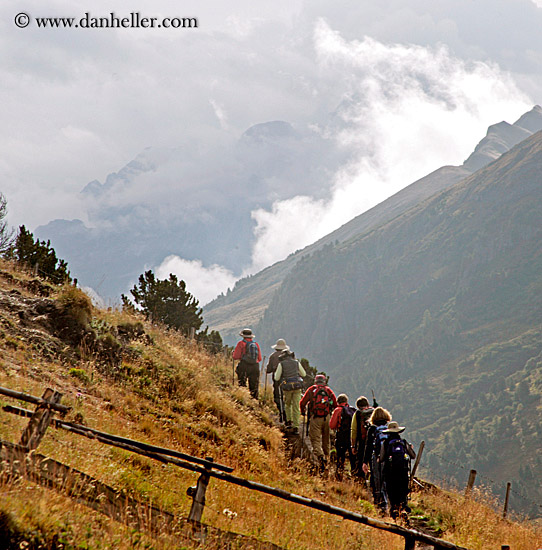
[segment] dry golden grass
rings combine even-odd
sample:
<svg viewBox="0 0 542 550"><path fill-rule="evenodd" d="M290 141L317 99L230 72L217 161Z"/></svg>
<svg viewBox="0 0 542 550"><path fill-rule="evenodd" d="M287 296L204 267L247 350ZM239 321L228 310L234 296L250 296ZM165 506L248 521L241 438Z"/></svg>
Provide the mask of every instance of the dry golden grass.
<svg viewBox="0 0 542 550"><path fill-rule="evenodd" d="M67 419L107 432L177 450L200 457L208 457L234 468L234 475L372 516L374 511L365 491L351 482L340 483L311 476L304 462L287 463L282 435L274 424L274 409L269 389L259 402L252 399L247 390L232 384L232 364L222 356L211 355L176 333L152 325L121 311L91 309L92 325L97 333L110 331L122 324L144 323L146 336L130 342L119 364L113 368L94 357L89 349L52 356L42 354L33 344L15 336L16 320L0 310L0 320L3 336L0 340L0 385L39 396L49 386L63 393L62 403L73 407ZM402 538L212 478L208 489L203 521L213 526L258 538L290 549L376 550L405 548ZM151 537L96 513L68 498L22 479L0 485L0 512L9 516L20 531L50 541L61 535L65 548L175 548L170 536ZM181 517L187 517L192 502L185 490L195 484L199 475L173 465L167 465L60 430L49 428L38 450L45 455L84 472L113 487L123 489L142 502L151 503ZM443 538L472 549L498 548L505 543L515 550L530 550L542 546L541 534L525 523L504 522L478 494L467 501L457 494L414 494L413 504L440 523ZM17 442L27 420L0 411L0 439ZM17 287L16 282L0 277L0 291ZM5 263L0 268L16 277L28 277ZM71 289L65 289L73 302L80 304L80 297ZM14 402L0 397L0 405ZM185 541L180 547L194 546Z"/></svg>

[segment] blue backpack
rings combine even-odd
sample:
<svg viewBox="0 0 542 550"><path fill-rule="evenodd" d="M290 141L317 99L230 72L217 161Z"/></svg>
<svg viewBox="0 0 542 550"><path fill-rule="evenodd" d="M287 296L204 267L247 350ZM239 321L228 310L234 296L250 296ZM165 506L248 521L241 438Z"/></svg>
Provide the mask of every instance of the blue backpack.
<svg viewBox="0 0 542 550"><path fill-rule="evenodd" d="M375 435L373 443L372 457L374 461L379 458L381 449L384 442L387 438L387 434L383 433L387 428L387 425L380 426L376 426Z"/></svg>
<svg viewBox="0 0 542 550"><path fill-rule="evenodd" d="M245 352L241 359L244 362L250 364L258 364L258 359L259 351L256 342L246 340Z"/></svg>
<svg viewBox="0 0 542 550"><path fill-rule="evenodd" d="M384 459L384 466L386 474L398 477L399 478L408 478L410 470L410 464L411 460L406 447L406 442L400 438L388 440L387 450Z"/></svg>

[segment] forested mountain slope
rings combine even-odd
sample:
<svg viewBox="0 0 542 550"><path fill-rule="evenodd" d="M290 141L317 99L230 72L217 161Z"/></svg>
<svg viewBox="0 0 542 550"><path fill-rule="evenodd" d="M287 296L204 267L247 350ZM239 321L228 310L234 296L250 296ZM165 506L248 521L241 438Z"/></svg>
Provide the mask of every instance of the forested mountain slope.
<svg viewBox="0 0 542 550"><path fill-rule="evenodd" d="M342 242L371 230L388 222L424 200L450 187L497 158L512 147L542 128L542 108L536 105L532 110L526 113L513 124L502 122L489 127L486 136L482 139L462 166L444 166L408 186L373 208L357 217L323 238L256 274L238 281L234 289L225 296L221 296L205 306L204 310L205 320L212 328L220 331L225 341L232 343L237 337L238 329L258 322L284 278L301 258L337 241Z"/></svg>
<svg viewBox="0 0 542 550"><path fill-rule="evenodd" d="M407 423L411 438L428 442L430 468L447 476L453 471L462 476L460 468L475 468L499 484L512 480L533 499L528 511L539 515L541 458L542 332L542 132L538 132L462 182L418 204L386 224L343 243L331 244L299 261L284 280L256 330L265 347L278 336L286 337L300 356L306 356L332 375L332 386L355 397L374 389L381 404L390 408L398 421Z"/></svg>

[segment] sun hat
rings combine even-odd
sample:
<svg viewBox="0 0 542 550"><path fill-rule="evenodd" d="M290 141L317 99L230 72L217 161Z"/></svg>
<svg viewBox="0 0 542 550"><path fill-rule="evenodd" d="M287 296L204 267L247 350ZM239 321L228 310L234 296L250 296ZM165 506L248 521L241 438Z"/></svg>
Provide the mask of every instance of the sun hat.
<svg viewBox="0 0 542 550"><path fill-rule="evenodd" d="M403 427L400 427L397 422L393 421L392 421L388 423L387 429L383 430L383 433L401 433L407 428Z"/></svg>
<svg viewBox="0 0 542 550"><path fill-rule="evenodd" d="M279 338L276 343L277 344L270 346L274 349L278 351L290 350L288 349L290 349L288 345L286 343L284 339L280 338Z"/></svg>
<svg viewBox="0 0 542 550"><path fill-rule="evenodd" d="M245 328L238 334L241 336L245 338L251 338L255 337L255 334L253 334L251 329L249 328Z"/></svg>

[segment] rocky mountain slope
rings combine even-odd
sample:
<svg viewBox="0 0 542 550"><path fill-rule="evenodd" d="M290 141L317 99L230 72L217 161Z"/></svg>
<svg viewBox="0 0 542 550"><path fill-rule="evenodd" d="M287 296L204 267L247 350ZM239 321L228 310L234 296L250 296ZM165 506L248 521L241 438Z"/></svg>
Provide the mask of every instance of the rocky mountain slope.
<svg viewBox="0 0 542 550"><path fill-rule="evenodd" d="M341 243L330 244L297 262L274 295L260 323L254 327L265 348L281 335L300 355L308 357L332 376L332 383L338 390L363 395L374 389L381 403L389 407L400 422L406 422L414 439L428 441L434 450L429 465L444 476L470 466L503 485L511 479L531 497L528 513L539 515L536 503L542 496L541 487L531 483L541 469L542 369L542 132L538 132L471 176L416 205L385 223Z"/></svg>
<svg viewBox="0 0 542 550"><path fill-rule="evenodd" d="M213 328L220 331L226 341L234 342L240 327L253 325L259 321L282 281L299 260L329 244L345 241L355 236L360 235L388 222L429 197L455 184L481 167L496 159L503 153L533 133L542 129L542 108L536 105L532 110L525 114L513 124L502 122L490 127L486 135L462 166L444 166L408 186L385 201L357 217L325 237L254 275L237 282L234 289L225 296L221 296L204 307L205 321Z"/></svg>

